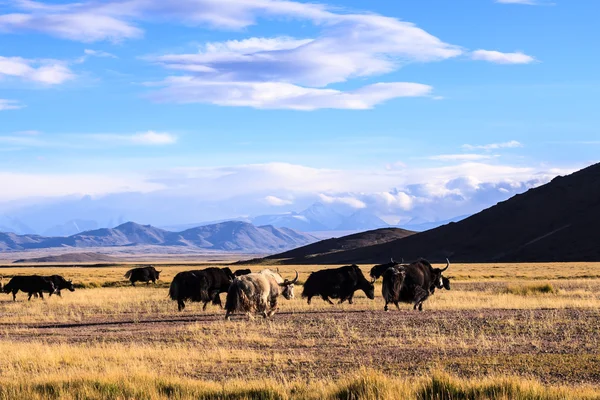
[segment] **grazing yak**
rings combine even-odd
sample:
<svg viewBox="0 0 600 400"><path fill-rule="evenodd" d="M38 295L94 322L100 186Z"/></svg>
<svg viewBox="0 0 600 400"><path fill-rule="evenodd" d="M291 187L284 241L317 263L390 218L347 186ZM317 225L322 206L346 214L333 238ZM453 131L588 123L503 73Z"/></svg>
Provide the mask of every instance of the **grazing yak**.
<svg viewBox="0 0 600 400"><path fill-rule="evenodd" d="M52 281L55 287L55 292L49 292L49 297L54 293L61 297L61 290L66 289L74 293L75 289L73 283L69 280L64 279L61 275L44 276L44 277ZM34 294L34 298L42 295L42 293L40 292Z"/></svg>
<svg viewBox="0 0 600 400"><path fill-rule="evenodd" d="M13 301L16 301L16 295L20 290L28 294L28 300L30 300L33 295L38 293L43 300L43 296L42 292L54 293L55 289L54 283L48 278L34 275L32 276L14 276L7 284L3 286L3 291L7 294L12 292L13 297Z"/></svg>
<svg viewBox="0 0 600 400"><path fill-rule="evenodd" d="M58 296L62 297L61 294L61 290L64 289L71 291L69 292L74 292L75 288L71 280L67 280L61 276L59 275L53 275L51 276L47 276L46 278L52 281L55 287L55 292ZM50 292L50 296L54 293Z"/></svg>
<svg viewBox="0 0 600 400"><path fill-rule="evenodd" d="M125 278L129 279L132 286L135 286L135 282L146 282L148 285L151 280L154 284L159 278L159 274L163 271L158 271L152 266L142 267L134 268L130 270L125 274Z"/></svg>
<svg viewBox="0 0 600 400"><path fill-rule="evenodd" d="M433 268L427 260L420 259L410 264L400 264L395 262L374 266L371 270L371 278L376 279L383 275L382 294L384 298L385 302L384 310L388 311L388 304L393 303L399 308L398 302L410 303L414 303L413 309L419 309L421 312L423 303L430 295L434 293L436 288L440 289L444 288L450 290L450 280L441 274L447 270L450 264L448 260L445 269Z"/></svg>
<svg viewBox="0 0 600 400"><path fill-rule="evenodd" d="M288 300L294 298L293 288L298 279L298 273L296 270L296 276L293 280L283 279L279 273L266 269L258 273L252 273L236 278L232 283L228 291L225 305L226 313L225 319L229 319L231 314L235 312L245 312L251 320L253 318L252 313L255 312L262 314L264 318L271 317L277 310L277 303L279 295L281 295Z"/></svg>
<svg viewBox="0 0 600 400"><path fill-rule="evenodd" d="M169 293L170 298L178 302L178 310L181 311L185 308L185 301L188 300L194 302L204 302L203 310L205 310L209 302L222 307L221 301L219 295L221 293L227 292L231 283L235 278L230 268L220 268L212 267L202 270L186 271L178 273L174 278L170 286Z"/></svg>
<svg viewBox="0 0 600 400"><path fill-rule="evenodd" d="M321 296L324 301L334 304L329 298L339 299L339 303L343 303L346 299L352 305L355 291L362 290L369 299L374 299L374 287L373 283L367 280L360 269L357 265L351 265L338 268L321 270L311 273L304 285L302 297L307 299L309 305L313 296Z"/></svg>

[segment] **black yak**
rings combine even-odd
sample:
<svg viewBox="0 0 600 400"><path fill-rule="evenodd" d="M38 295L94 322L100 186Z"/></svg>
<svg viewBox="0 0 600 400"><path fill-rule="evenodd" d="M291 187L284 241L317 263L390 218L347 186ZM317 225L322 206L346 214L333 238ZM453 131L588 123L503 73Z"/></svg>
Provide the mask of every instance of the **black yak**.
<svg viewBox="0 0 600 400"><path fill-rule="evenodd" d="M352 265L333 269L327 269L318 271L311 273L304 285L302 297L307 299L309 305L313 296L321 296L323 300L333 304L330 298L339 299L339 304L347 300L352 305L354 292L361 289L369 299L374 299L374 287L373 283L367 280L360 269L357 265Z"/></svg>
<svg viewBox="0 0 600 400"><path fill-rule="evenodd" d="M203 310L205 310L209 302L222 307L219 295L221 293L227 292L231 283L235 278L230 268L220 268L212 267L203 270L185 271L177 274L171 283L169 290L169 295L171 299L177 301L178 305L178 310L181 311L185 308L185 301L188 300L194 302L204 302Z"/></svg>
<svg viewBox="0 0 600 400"><path fill-rule="evenodd" d="M158 279L159 281L159 276L162 271L158 271L152 266L142 267L134 268L130 270L125 274L125 278L129 279L132 286L135 286L135 282L146 282L148 285L151 280L154 284Z"/></svg>

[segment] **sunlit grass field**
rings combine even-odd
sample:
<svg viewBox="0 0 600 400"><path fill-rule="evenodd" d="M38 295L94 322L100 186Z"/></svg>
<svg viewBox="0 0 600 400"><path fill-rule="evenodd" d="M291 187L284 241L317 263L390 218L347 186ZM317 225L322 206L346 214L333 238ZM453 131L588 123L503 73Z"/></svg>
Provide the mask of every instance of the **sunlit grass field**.
<svg viewBox="0 0 600 400"><path fill-rule="evenodd" d="M296 286L296 299L279 301L280 310L271 320L248 321L243 315L225 322L224 311L212 305L203 313L200 304L189 304L184 312L178 312L176 303L167 298L168 285L176 272L207 267L195 265L154 265L162 271L160 284L131 287L122 275L132 266L106 267L34 267L0 268L5 285L12 275L37 274L61 274L79 287L73 293L63 290L63 296L28 302L22 292L14 303L10 295L0 294L0 398L245 398L442 399L518 398L527 399L600 398L600 264L558 264L452 264L447 274L452 278L452 291L439 290L425 303L423 312L412 311L410 304L384 313L379 282L376 288L377 297L372 301L357 291L355 304L331 305L315 298L309 307L301 298L302 285ZM332 266L279 266L282 276L292 278L297 269L302 283L311 271ZM371 266L362 266L365 276ZM255 272L262 266L249 266Z"/></svg>

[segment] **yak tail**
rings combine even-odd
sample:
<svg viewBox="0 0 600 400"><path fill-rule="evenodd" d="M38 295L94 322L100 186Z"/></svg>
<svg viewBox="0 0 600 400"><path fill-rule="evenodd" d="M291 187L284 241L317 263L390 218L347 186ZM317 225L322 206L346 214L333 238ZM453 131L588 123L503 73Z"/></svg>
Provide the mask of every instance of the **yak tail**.
<svg viewBox="0 0 600 400"><path fill-rule="evenodd" d="M179 289L180 291L179 285L180 285L178 281L179 281L178 277L176 276L170 284L168 296L173 300L178 300L179 298Z"/></svg>
<svg viewBox="0 0 600 400"><path fill-rule="evenodd" d="M384 280L382 286L382 295L386 301L396 301L399 299L403 284L404 283L405 273L404 271L398 271L390 267L384 274Z"/></svg>
<svg viewBox="0 0 600 400"><path fill-rule="evenodd" d="M132 269L128 271L127 271L125 275L123 276L128 279L131 277L131 276L133 272L133 269Z"/></svg>
<svg viewBox="0 0 600 400"><path fill-rule="evenodd" d="M252 308L252 304L250 299L245 292L241 281L235 280L230 286L227 294L225 308L228 313L232 313L236 311L248 311Z"/></svg>

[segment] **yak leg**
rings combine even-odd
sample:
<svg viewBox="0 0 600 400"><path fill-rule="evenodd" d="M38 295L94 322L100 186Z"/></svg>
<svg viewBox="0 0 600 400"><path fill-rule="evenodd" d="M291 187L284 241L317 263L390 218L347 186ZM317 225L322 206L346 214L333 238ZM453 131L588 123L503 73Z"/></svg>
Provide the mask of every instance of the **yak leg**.
<svg viewBox="0 0 600 400"><path fill-rule="evenodd" d="M202 310L205 311L209 302L210 301L205 301L207 302L204 302Z"/></svg>
<svg viewBox="0 0 600 400"><path fill-rule="evenodd" d="M41 299L44 300L43 292L40 292L39 294Z"/></svg>
<svg viewBox="0 0 600 400"><path fill-rule="evenodd" d="M398 310L400 310L400 309L399 305L397 301L394 302L394 303Z"/></svg>
<svg viewBox="0 0 600 400"><path fill-rule="evenodd" d="M178 311L183 311L185 307L185 304L183 300L178 299Z"/></svg>
<svg viewBox="0 0 600 400"><path fill-rule="evenodd" d="M267 314L266 312L265 319L267 316L270 317L275 314L275 313L277 310L277 300L276 298L270 301L270 309Z"/></svg>
<svg viewBox="0 0 600 400"><path fill-rule="evenodd" d="M422 304L429 296L429 292L425 290L418 286L415 290L415 298L416 298L413 309L416 310L418 306L420 312L421 310L422 312Z"/></svg>
<svg viewBox="0 0 600 400"><path fill-rule="evenodd" d="M61 295L61 291L59 288L56 292L56 293L59 297L63 297Z"/></svg>
<svg viewBox="0 0 600 400"><path fill-rule="evenodd" d="M309 296L307 300L307 304L309 304L310 306L311 302L312 296Z"/></svg>
<svg viewBox="0 0 600 400"><path fill-rule="evenodd" d="M213 296L212 297L212 303L213 305L217 305L221 308L223 308L222 303L220 298L220 294L219 291L215 291Z"/></svg>
<svg viewBox="0 0 600 400"><path fill-rule="evenodd" d="M16 301L16 295L18 291L18 288L17 290L13 290L12 292L13 296L13 301Z"/></svg>
<svg viewBox="0 0 600 400"><path fill-rule="evenodd" d="M131 281L131 284L134 288L135 286L135 285L134 281Z"/></svg>
<svg viewBox="0 0 600 400"><path fill-rule="evenodd" d="M323 295L322 294L322 298L323 300L328 302L329 304L334 305L334 303L327 297L329 296Z"/></svg>
<svg viewBox="0 0 600 400"><path fill-rule="evenodd" d="M385 302L384 311L388 312L386 311L388 311L388 302L386 299Z"/></svg>
<svg viewBox="0 0 600 400"><path fill-rule="evenodd" d="M353 304L353 294L352 292L348 298L348 300L349 304Z"/></svg>
<svg viewBox="0 0 600 400"><path fill-rule="evenodd" d="M30 301L33 294L34 293L29 293L28 300L29 301Z"/></svg>

